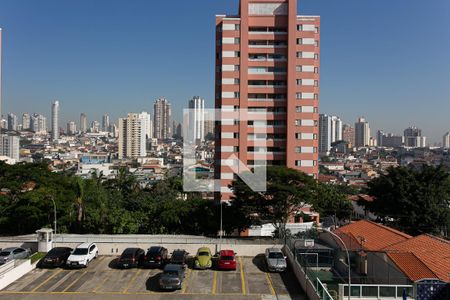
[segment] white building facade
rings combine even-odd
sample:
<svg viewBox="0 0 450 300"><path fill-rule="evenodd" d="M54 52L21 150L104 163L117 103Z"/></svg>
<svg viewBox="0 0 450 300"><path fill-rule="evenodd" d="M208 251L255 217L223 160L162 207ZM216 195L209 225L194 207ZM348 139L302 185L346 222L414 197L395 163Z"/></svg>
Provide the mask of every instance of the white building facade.
<svg viewBox="0 0 450 300"><path fill-rule="evenodd" d="M337 141L342 140L342 128L343 124L339 117L335 116L331 116L324 114L320 114L319 119L319 154L329 154L331 148L331 144Z"/></svg>
<svg viewBox="0 0 450 300"><path fill-rule="evenodd" d="M194 96L189 102L189 109L194 110L190 112L189 116L194 118L189 122L189 126L193 126L193 130L189 131L195 135L193 140L203 142L205 137L205 105L204 100L198 96Z"/></svg>

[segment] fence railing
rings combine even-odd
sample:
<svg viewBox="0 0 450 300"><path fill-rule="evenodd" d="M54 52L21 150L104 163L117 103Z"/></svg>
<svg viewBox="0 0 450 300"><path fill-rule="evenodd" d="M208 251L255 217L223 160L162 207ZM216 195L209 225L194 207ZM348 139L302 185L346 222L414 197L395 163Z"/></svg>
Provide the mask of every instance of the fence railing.
<svg viewBox="0 0 450 300"><path fill-rule="evenodd" d="M291 252L293 256L305 275L306 279L311 282L314 289L320 300L337 300L338 296L337 294L333 297L327 287L320 279L317 274L318 268L317 270L317 265L314 265L315 269L310 268L306 268L302 264L301 259L302 255L296 255L298 254L295 247L295 240L289 239L286 243L287 249Z"/></svg>
<svg viewBox="0 0 450 300"><path fill-rule="evenodd" d="M407 299L415 299L414 291L414 287L411 285L386 285L368 284L352 284L350 293L351 298L356 299L402 299L404 294L406 295ZM346 299L348 296L348 284L339 284L339 299Z"/></svg>

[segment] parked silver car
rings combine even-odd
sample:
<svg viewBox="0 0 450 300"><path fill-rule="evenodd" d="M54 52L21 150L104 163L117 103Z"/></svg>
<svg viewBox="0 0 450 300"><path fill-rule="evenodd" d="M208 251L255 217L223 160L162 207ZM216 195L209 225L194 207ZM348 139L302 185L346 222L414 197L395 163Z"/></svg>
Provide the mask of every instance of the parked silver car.
<svg viewBox="0 0 450 300"><path fill-rule="evenodd" d="M31 253L31 250L18 247L11 247L9 248L5 248L1 250L0 255L0 265L4 264L12 260L17 259L25 259L29 257Z"/></svg>
<svg viewBox="0 0 450 300"><path fill-rule="evenodd" d="M284 272L287 267L287 265L286 258L282 252L279 248L267 248L265 252L265 258L268 269L271 272Z"/></svg>
<svg viewBox="0 0 450 300"><path fill-rule="evenodd" d="M167 264L164 268L163 272L160 276L159 282L159 286L161 289L170 290L180 289L182 288L182 284L185 277L185 270L182 265L176 264Z"/></svg>

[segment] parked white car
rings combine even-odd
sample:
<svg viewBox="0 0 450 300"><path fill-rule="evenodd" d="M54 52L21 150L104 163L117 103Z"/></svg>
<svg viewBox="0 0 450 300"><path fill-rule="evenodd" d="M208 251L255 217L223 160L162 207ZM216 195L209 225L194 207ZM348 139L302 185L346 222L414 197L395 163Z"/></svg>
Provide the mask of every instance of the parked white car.
<svg viewBox="0 0 450 300"><path fill-rule="evenodd" d="M95 243L82 243L76 247L68 258L66 264L69 267L87 267L92 260L98 257L98 249Z"/></svg>
<svg viewBox="0 0 450 300"><path fill-rule="evenodd" d="M286 258L282 252L279 248L267 248L265 252L265 258L268 269L271 272L284 272L287 267L287 265Z"/></svg>

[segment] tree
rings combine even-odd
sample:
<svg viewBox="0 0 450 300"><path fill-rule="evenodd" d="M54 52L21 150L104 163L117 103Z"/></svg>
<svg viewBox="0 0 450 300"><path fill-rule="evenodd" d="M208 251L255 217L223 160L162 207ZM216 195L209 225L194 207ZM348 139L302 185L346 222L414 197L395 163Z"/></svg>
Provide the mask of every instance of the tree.
<svg viewBox="0 0 450 300"><path fill-rule="evenodd" d="M340 188L337 186L328 184L318 183L317 188L317 196L312 202L314 211L318 212L321 217L332 217L335 225L337 225L337 220L348 220L351 216L353 209L351 202L347 199L347 195L341 192Z"/></svg>
<svg viewBox="0 0 450 300"><path fill-rule="evenodd" d="M422 170L416 170L407 167L389 168L387 174L374 179L368 183L368 194L376 198L373 202L361 202L367 209L379 217L382 222L392 225L403 231L413 235L425 233L439 234L447 229L450 225L450 175L442 166L438 167L423 166Z"/></svg>
<svg viewBox="0 0 450 300"><path fill-rule="evenodd" d="M267 190L264 192L256 192L252 190L240 179L234 180L230 186L235 195L232 198L232 206L243 212L245 218L255 224L260 224L264 222L271 223L275 228L275 232L278 232L282 238L286 236L286 224L292 216L302 208L305 204L312 203L316 193L316 183L314 179L306 174L298 171L281 166L271 166L267 168Z"/></svg>

